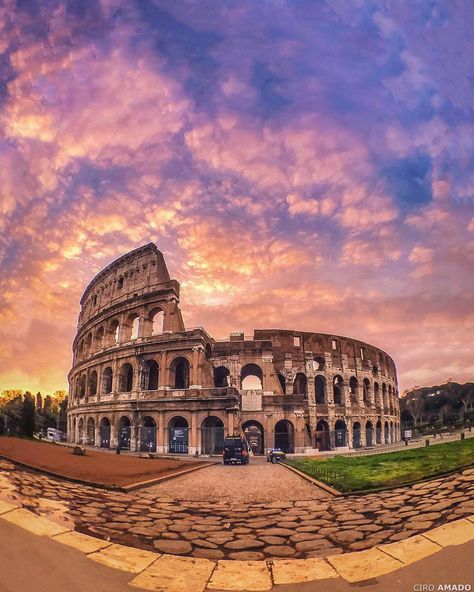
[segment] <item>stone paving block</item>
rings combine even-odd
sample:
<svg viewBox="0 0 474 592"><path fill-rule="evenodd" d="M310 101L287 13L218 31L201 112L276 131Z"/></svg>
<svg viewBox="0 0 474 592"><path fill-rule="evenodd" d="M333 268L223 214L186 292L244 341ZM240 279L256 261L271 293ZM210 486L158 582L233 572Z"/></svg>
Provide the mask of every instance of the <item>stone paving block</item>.
<svg viewBox="0 0 474 592"><path fill-rule="evenodd" d="M19 508L2 515L2 518L28 531L29 532L38 536L47 536L51 537L68 531L70 530L66 527L58 524L48 519L39 516L23 508Z"/></svg>
<svg viewBox="0 0 474 592"><path fill-rule="evenodd" d="M3 513L9 512L15 509L17 509L20 507L5 501L1 500L0 501L0 515L5 514Z"/></svg>
<svg viewBox="0 0 474 592"><path fill-rule="evenodd" d="M353 583L375 578L394 571L404 566L399 560L389 556L378 549L367 550L339 555L334 555L327 558L328 562L334 567L340 576L349 582Z"/></svg>
<svg viewBox="0 0 474 592"><path fill-rule="evenodd" d="M468 515L467 519L472 522L474 522L474 514L469 516Z"/></svg>
<svg viewBox="0 0 474 592"><path fill-rule="evenodd" d="M53 536L54 540L66 545L70 546L86 554L89 554L95 552L112 545L112 543L74 531L73 531Z"/></svg>
<svg viewBox="0 0 474 592"><path fill-rule="evenodd" d="M207 559L182 557L169 555L163 555L131 581L130 585L143 589L162 592L203 592L215 567L215 563Z"/></svg>
<svg viewBox="0 0 474 592"><path fill-rule="evenodd" d="M274 560L272 567L274 585L299 583L332 578L337 578L338 575L332 566L323 559L317 558L310 558L306 559L282 560Z"/></svg>
<svg viewBox="0 0 474 592"><path fill-rule="evenodd" d="M101 550L90 554L89 553L88 557L100 563L113 568L132 573L140 573L161 556L159 554L148 551L138 549L117 544L113 544Z"/></svg>
<svg viewBox="0 0 474 592"><path fill-rule="evenodd" d="M447 546L463 544L472 540L474 540L474 523L465 518L454 521L438 527L425 533L424 536L434 542L444 547Z"/></svg>
<svg viewBox="0 0 474 592"><path fill-rule="evenodd" d="M441 550L440 546L421 535L417 535L404 540L392 543L381 545L377 548L388 554L405 564L409 564L429 556Z"/></svg>
<svg viewBox="0 0 474 592"><path fill-rule="evenodd" d="M236 591L262 591L271 590L272 585L270 573L265 562L261 561L222 560L218 562L208 585L208 589Z"/></svg>

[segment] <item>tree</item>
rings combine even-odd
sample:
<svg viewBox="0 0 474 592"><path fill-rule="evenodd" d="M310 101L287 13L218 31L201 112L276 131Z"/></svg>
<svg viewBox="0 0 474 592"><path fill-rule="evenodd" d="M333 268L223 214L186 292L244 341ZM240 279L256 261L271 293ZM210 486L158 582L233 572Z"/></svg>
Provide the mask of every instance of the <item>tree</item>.
<svg viewBox="0 0 474 592"><path fill-rule="evenodd" d="M406 407L412 416L415 424L416 425L422 421L424 408L425 403L422 391L414 391L407 395L405 401Z"/></svg>
<svg viewBox="0 0 474 592"><path fill-rule="evenodd" d="M36 395L36 410L40 413L42 412L43 408L43 400L42 396L40 392L39 391Z"/></svg>
<svg viewBox="0 0 474 592"><path fill-rule="evenodd" d="M28 437L32 437L35 430L35 404L32 395L27 391L24 396L21 413L21 430L23 434Z"/></svg>

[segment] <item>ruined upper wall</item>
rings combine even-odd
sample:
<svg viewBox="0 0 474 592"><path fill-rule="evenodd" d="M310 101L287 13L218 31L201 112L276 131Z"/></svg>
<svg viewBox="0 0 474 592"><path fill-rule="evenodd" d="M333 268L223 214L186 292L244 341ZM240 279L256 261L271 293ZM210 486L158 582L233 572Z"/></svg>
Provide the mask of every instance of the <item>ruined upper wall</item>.
<svg viewBox="0 0 474 592"><path fill-rule="evenodd" d="M162 254L154 243L150 243L128 253L114 261L98 274L94 278L86 288L81 299L81 309L78 321L79 327L100 312L104 312L108 308L112 306L144 294L160 290L170 290L175 293L177 299L179 299L179 285L177 281L171 279Z"/></svg>

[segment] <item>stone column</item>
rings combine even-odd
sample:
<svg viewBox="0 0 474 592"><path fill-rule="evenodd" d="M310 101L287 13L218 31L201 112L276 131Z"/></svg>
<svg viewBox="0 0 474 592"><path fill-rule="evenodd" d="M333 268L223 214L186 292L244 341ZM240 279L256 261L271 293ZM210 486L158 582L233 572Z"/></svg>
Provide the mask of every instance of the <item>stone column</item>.
<svg viewBox="0 0 474 592"><path fill-rule="evenodd" d="M227 412L227 434L231 436L234 435L234 416L233 412Z"/></svg>
<svg viewBox="0 0 474 592"><path fill-rule="evenodd" d="M197 387L201 386L199 378L199 363L201 355L201 347L194 347L192 351L192 364L190 380L190 388Z"/></svg>
<svg viewBox="0 0 474 592"><path fill-rule="evenodd" d="M158 421L157 444L157 452L163 453L167 452L168 443L166 438L167 434L165 428L165 416L163 412L159 413Z"/></svg>
<svg viewBox="0 0 474 592"><path fill-rule="evenodd" d="M194 455L198 449L197 438L197 419L196 412L191 412L191 418L190 435L188 445L188 452L190 455Z"/></svg>

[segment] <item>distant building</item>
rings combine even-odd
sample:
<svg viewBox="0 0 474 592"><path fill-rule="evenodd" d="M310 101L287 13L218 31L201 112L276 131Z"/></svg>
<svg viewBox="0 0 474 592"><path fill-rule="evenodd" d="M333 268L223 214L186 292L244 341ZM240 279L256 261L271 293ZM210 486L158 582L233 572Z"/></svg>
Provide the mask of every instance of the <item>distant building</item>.
<svg viewBox="0 0 474 592"><path fill-rule="evenodd" d="M126 449L174 453L203 454L220 453L224 435L244 433L257 454L276 446L288 452L302 452L310 448L323 450L375 446L400 440L400 419L396 369L393 361L383 350L351 338L305 331L261 329L248 338L241 333L232 333L227 341L216 341L202 328L185 329L179 305L180 283L170 278L162 253L151 243L122 256L99 273L90 283L82 296L77 333L73 345L73 366L69 374L68 429L70 441L108 448L118 446Z"/></svg>

